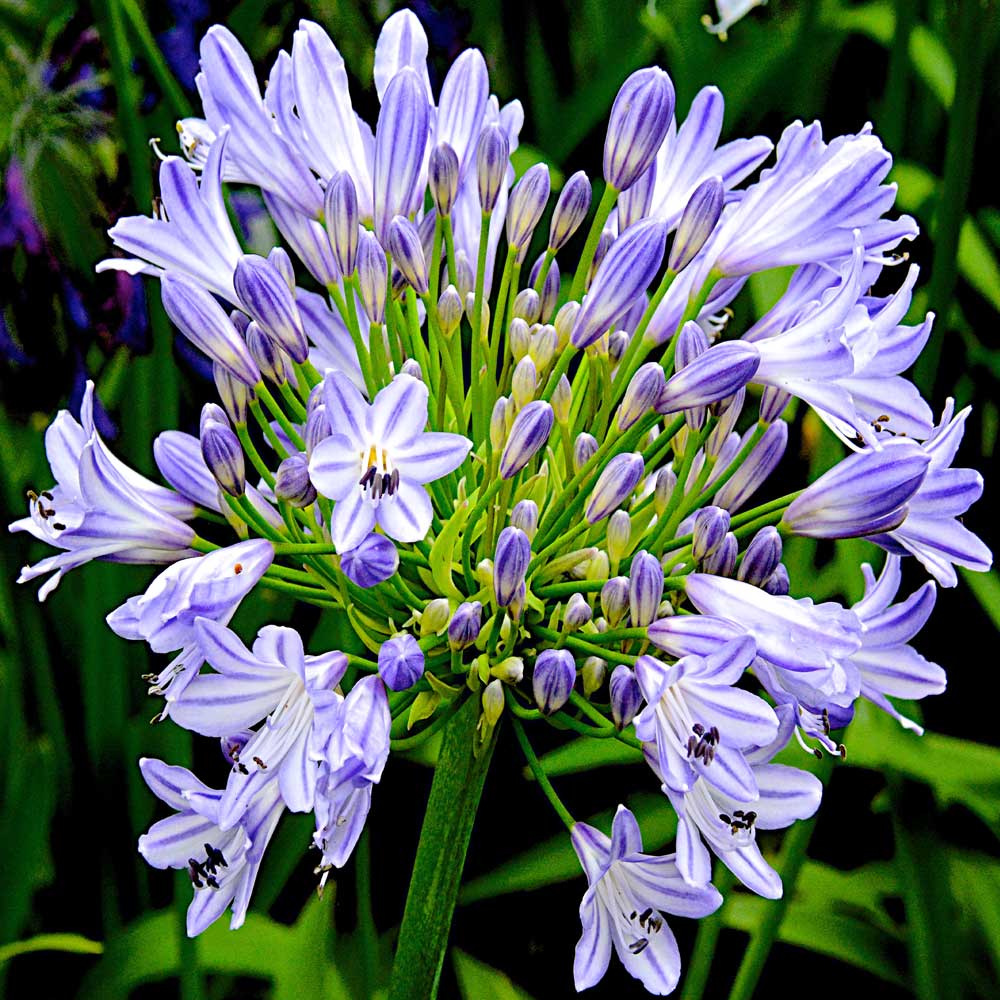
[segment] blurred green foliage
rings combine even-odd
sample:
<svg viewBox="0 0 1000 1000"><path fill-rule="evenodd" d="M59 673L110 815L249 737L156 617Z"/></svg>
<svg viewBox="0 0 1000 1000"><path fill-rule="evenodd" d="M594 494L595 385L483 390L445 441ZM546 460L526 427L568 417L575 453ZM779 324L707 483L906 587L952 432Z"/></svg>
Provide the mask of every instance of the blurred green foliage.
<svg viewBox="0 0 1000 1000"><path fill-rule="evenodd" d="M140 688L148 654L113 637L104 615L150 577L139 569L97 565L71 575L44 607L12 583L29 547L17 535L0 558L0 799L0 980L12 996L150 997L364 997L381 995L405 888L386 877L412 856L420 797L386 802L376 820L410 832L395 867L367 848L323 900L308 899L308 817L288 817L268 855L251 916L237 935L219 923L194 944L181 935L189 886L145 869L133 846L155 811L133 764L141 754L189 763L193 752L186 733L145 723L154 710ZM648 3L483 1L414 5L428 27L438 70L467 43L485 50L497 93L524 101L527 122L518 168L544 158L557 180L579 166L598 170L605 115L623 77L652 60L669 68L682 111L702 84L716 83L727 97L727 134L777 133L791 118L821 116L828 132L855 130L870 117L896 157L899 208L916 214L926 234L911 249L924 271L912 313L938 312L937 332L917 378L937 409L949 393L976 406L962 455L985 471L990 508L1000 372L1000 212L995 183L1000 82L994 63L1000 20L993 0L774 0L736 25L725 45L701 27L708 0L652 0ZM174 346L155 293L148 310L92 267L109 247L103 231L118 215L150 209L154 160L146 140L172 136L174 118L190 112L197 36L214 20L224 20L245 42L263 75L300 14L325 23L360 82L369 79L377 27L393 6L385 0L279 2L0 0L0 163L5 183L0 215L0 440L3 444L2 492L8 517L21 516L25 488L48 481L40 433L54 410L76 394L85 371L123 431L118 449L144 471L155 432L189 421L208 390ZM1000 623L1000 578L969 576L969 591L941 596L938 614L917 645L951 670L952 690L928 708L930 733L919 739L875 712L862 711L847 735L849 759L833 768L829 798L815 823L765 842L781 871L794 837L812 838L809 857L777 905L736 891L698 933L697 953L720 941L721 971L693 965L683 995L752 995L773 942L778 944L760 990L810 978L810 994L828 995L812 973L819 955L840 964L818 966L830 981L920 997L995 996L1000 974L1000 760L988 697L996 626ZM507 973L538 996L568 996L579 864L520 774L507 779L511 801L474 858L456 934L460 944L447 989L469 1000L526 998ZM648 850L668 848L676 826L672 811L648 786L630 795L636 752L610 741L570 743L544 757L550 774L587 776L576 791L605 829L622 794L642 822ZM816 599L859 597L858 563L877 554L862 541L829 548L801 539L786 550L791 576ZM536 962L518 951L512 926L532 923L535 890L571 881L557 943ZM840 448L808 413L801 422L801 458L814 476L837 460ZM266 621L290 621L291 604L265 596L242 610L236 624L246 634ZM751 281L751 312L759 316L781 292L784 273ZM325 618L313 636L317 645L334 643L338 623ZM619 995L627 979L609 979L596 994ZM976 529L995 545L984 509ZM801 767L809 762L797 749L785 751Z"/></svg>

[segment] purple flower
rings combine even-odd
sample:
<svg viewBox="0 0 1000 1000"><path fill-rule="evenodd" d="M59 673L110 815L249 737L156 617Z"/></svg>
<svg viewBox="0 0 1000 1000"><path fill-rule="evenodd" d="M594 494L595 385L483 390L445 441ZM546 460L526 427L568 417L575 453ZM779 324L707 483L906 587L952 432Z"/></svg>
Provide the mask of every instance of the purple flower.
<svg viewBox="0 0 1000 1000"><path fill-rule="evenodd" d="M161 275L166 270L182 273L232 303L238 304L233 285L233 272L242 252L228 217L222 191L223 164L229 139L229 128L223 128L211 147L199 183L190 166L181 157L167 157L159 168L159 189L162 209L151 218L137 216L120 219L108 233L115 245L136 257L106 259L97 265L97 272L113 269L133 274Z"/></svg>
<svg viewBox="0 0 1000 1000"><path fill-rule="evenodd" d="M921 446L929 460L926 475L916 492L908 499L908 512L903 524L884 535L875 536L870 539L894 554L914 554L943 587L954 587L957 583L956 564L982 573L992 566L992 555L988 547L959 520L961 516L981 495L984 481L976 470L951 468L963 435L965 421L972 409L968 407L953 416L954 400L948 399L941 419L932 436Z"/></svg>
<svg viewBox="0 0 1000 1000"><path fill-rule="evenodd" d="M219 826L227 830L239 822L247 808L266 784L276 779L281 797L290 810L303 813L313 807L324 717L336 712L341 696L334 691L347 669L347 656L336 651L316 656L305 655L300 635L291 628L268 626L260 630L251 652L231 630L207 618L197 618L195 624L200 651L217 672L197 675L170 710L176 724L206 736L228 736L265 720L240 753L241 766L233 770L219 804Z"/></svg>
<svg viewBox="0 0 1000 1000"><path fill-rule="evenodd" d="M262 857L284 808L276 781L268 782L254 799L238 824L223 830L219 821L222 792L209 788L185 768L168 765L159 760L144 758L138 761L143 778L157 797L176 812L172 815L155 823L139 838L138 849L148 863L155 868L186 870L194 887L194 897L187 911L187 934L192 938L203 932L231 906L230 930L242 927Z"/></svg>
<svg viewBox="0 0 1000 1000"><path fill-rule="evenodd" d="M359 215L356 188L349 173L342 171L333 177L328 185L325 195L324 209L325 221L338 267L342 274L351 275L355 270L359 235Z"/></svg>
<svg viewBox="0 0 1000 1000"><path fill-rule="evenodd" d="M570 339L575 347L584 348L595 342L646 290L661 265L665 249L666 227L654 220L646 220L634 225L615 240L598 269L576 319Z"/></svg>
<svg viewBox="0 0 1000 1000"><path fill-rule="evenodd" d="M510 153L508 137L502 127L497 124L492 124L484 128L479 138L477 149L477 170L479 201L483 213L491 213L496 208L508 166Z"/></svg>
<svg viewBox="0 0 1000 1000"><path fill-rule="evenodd" d="M813 483L789 505L781 522L793 533L820 538L841 538L875 534L899 527L907 516L907 501L917 492L927 473L931 457L916 443L907 439L892 439L876 450L868 450L848 456Z"/></svg>
<svg viewBox="0 0 1000 1000"><path fill-rule="evenodd" d="M663 596L664 574L658 558L642 549L635 554L632 560L629 576L629 604L632 627L646 627L653 621Z"/></svg>
<svg viewBox="0 0 1000 1000"><path fill-rule="evenodd" d="M700 778L722 792L743 801L751 801L758 795L753 773L741 751L770 743L778 733L778 720L773 710L759 697L734 686L755 657L755 643L748 635L722 645L709 658L689 654L670 666L650 656L640 656L634 671L647 706L635 719L636 734L657 761L657 771L664 783L677 793L689 791Z"/></svg>
<svg viewBox="0 0 1000 1000"><path fill-rule="evenodd" d="M378 672L388 688L394 691L403 691L413 686L423 676L425 659L424 654L416 640L409 633L401 633L385 641L381 646L378 655Z"/></svg>
<svg viewBox="0 0 1000 1000"><path fill-rule="evenodd" d="M399 564L399 557L395 545L384 535L372 532L357 546L341 554L341 569L352 582L363 588L370 588L392 577L397 571Z"/></svg>
<svg viewBox="0 0 1000 1000"><path fill-rule="evenodd" d="M293 454L281 462L275 475L274 494L278 500L288 502L294 507L303 508L310 506L316 499L317 493L309 478L307 458L300 454Z"/></svg>
<svg viewBox="0 0 1000 1000"><path fill-rule="evenodd" d="M779 420L769 426L737 471L719 491L714 498L717 506L724 508L732 514L739 510L771 474L783 456L787 445L788 433L788 424ZM743 446L743 440L738 440L733 456ZM724 468L725 462L718 461L715 469ZM746 435L752 434L751 428Z"/></svg>
<svg viewBox="0 0 1000 1000"><path fill-rule="evenodd" d="M324 391L333 433L318 444L310 459L310 477L320 494L336 501L330 528L335 546L342 552L356 547L378 525L391 537L404 543L422 540L431 524L432 506L424 484L443 477L461 465L472 443L456 433L426 432L428 389L424 383L407 375L398 375L368 404L354 384L340 372L327 374Z"/></svg>
<svg viewBox="0 0 1000 1000"><path fill-rule="evenodd" d="M589 824L575 823L570 837L590 885L579 907L583 933L576 946L573 977L578 991L594 986L603 978L610 961L612 946L626 970L651 993L665 996L673 991L680 977L680 957L677 943L661 913L698 918L713 912L721 905L722 897L710 884L692 888L680 875L674 854L660 857L643 854L641 832L632 812L620 805L613 822L611 839Z"/></svg>
<svg viewBox="0 0 1000 1000"><path fill-rule="evenodd" d="M274 551L269 541L254 539L174 563L155 578L144 593L130 598L107 616L108 626L118 635L129 640L146 640L154 653L180 651L173 661L156 676L151 677L151 693L162 694L166 697L165 715L195 677L204 660L199 644L196 619L204 618L227 625L243 599L259 581L273 561Z"/></svg>
<svg viewBox="0 0 1000 1000"><path fill-rule="evenodd" d="M297 363L305 361L308 355L308 344L293 292L280 272L273 263L259 256L247 254L241 257L236 267L234 278L237 294L242 305L264 331L270 337Z"/></svg>
<svg viewBox="0 0 1000 1000"><path fill-rule="evenodd" d="M316 831L312 840L322 854L316 870L325 876L331 867L341 867L347 862L363 829L370 806L373 785L379 783L389 752L389 734L391 719L385 687L380 678L370 675L358 681L338 707L336 713L324 720L325 741L320 747L320 771L315 800Z"/></svg>
<svg viewBox="0 0 1000 1000"><path fill-rule="evenodd" d="M394 264L398 267L407 283L413 287L418 295L426 295L428 290L427 266L419 235L412 223L404 217L397 215L392 220L388 230L388 248L392 255Z"/></svg>
<svg viewBox="0 0 1000 1000"><path fill-rule="evenodd" d="M669 256L668 266L671 271L678 272L687 266L707 242L721 215L724 198L723 184L720 177L714 176L706 179L693 192L680 218Z"/></svg>
<svg viewBox="0 0 1000 1000"><path fill-rule="evenodd" d="M877 581L868 563L862 566L865 582L865 597L851 608L863 625L861 649L850 658L861 675L861 695L895 718L906 728L922 734L922 728L899 712L886 696L915 700L944 692L946 685L946 674L940 666L928 661L910 646L909 642L924 625L935 607L936 591L933 581L927 581L907 599L893 605L901 580L901 558L890 554Z"/></svg>
<svg viewBox="0 0 1000 1000"><path fill-rule="evenodd" d="M442 84L435 126L435 141L447 145L456 155L459 176L475 173L470 168L476 154L476 145L482 126L489 98L489 78L485 59L478 49L465 49L452 64Z"/></svg>
<svg viewBox="0 0 1000 1000"><path fill-rule="evenodd" d="M256 385L260 380L260 372L244 341L222 308L209 292L194 280L173 272L166 272L161 279L161 294L164 307L171 320L194 345L236 378L248 386Z"/></svg>
<svg viewBox="0 0 1000 1000"><path fill-rule="evenodd" d="M454 651L466 648L471 645L478 639L481 628L482 604L478 601L461 603L448 624L448 636L449 644Z"/></svg>
<svg viewBox="0 0 1000 1000"><path fill-rule="evenodd" d="M634 671L629 667L623 664L618 664L613 671L609 683L609 690L612 714L616 727L620 730L630 724L641 708L643 703L642 694Z"/></svg>
<svg viewBox="0 0 1000 1000"><path fill-rule="evenodd" d="M665 385L665 378L662 366L657 362L650 362L640 366L626 388L616 419L616 425L619 431L625 431L652 409L662 396Z"/></svg>
<svg viewBox="0 0 1000 1000"><path fill-rule="evenodd" d="M547 203L550 191L550 180L548 166L543 163L538 163L529 168L515 186L509 198L507 212L507 234L509 246L519 251L526 250Z"/></svg>
<svg viewBox="0 0 1000 1000"><path fill-rule="evenodd" d="M77 422L68 411L61 411L45 434L45 444L48 461L57 481L53 488L29 496L29 515L8 525L11 532L23 531L64 551L23 568L17 582L22 583L52 573L39 590L39 600L43 600L58 586L63 574L94 559L143 564L170 563L194 554L190 546L196 534L182 519L192 518L196 512L193 504L178 494L152 482L127 467L110 453L94 426L94 384L88 380L81 408L81 422Z"/></svg>

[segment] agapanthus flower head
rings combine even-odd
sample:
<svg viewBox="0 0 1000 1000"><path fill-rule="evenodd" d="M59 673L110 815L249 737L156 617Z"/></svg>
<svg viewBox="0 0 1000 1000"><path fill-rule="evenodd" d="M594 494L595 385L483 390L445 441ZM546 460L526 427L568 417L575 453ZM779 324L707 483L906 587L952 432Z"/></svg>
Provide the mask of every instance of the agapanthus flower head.
<svg viewBox="0 0 1000 1000"><path fill-rule="evenodd" d="M939 425L905 373L928 338L934 316L906 325L919 269L874 295L899 243L917 231L909 217L892 218L891 158L870 128L825 142L819 124L788 126L771 167L747 182L773 149L761 135L720 144L725 102L716 87L703 87L678 123L672 82L659 66L632 73L611 108L603 167L606 184L590 225L591 185L583 171L571 174L554 206L545 249L527 266L551 192L548 166L515 169L524 109L494 97L483 53L465 50L432 88L428 37L412 10L388 17L375 46L372 80L380 109L374 124L355 112L343 56L321 26L303 19L270 68L263 94L250 57L230 31L215 25L202 41L198 89L205 115L178 123L184 158L164 158L155 217L119 220L111 237L127 255L99 266L158 278L167 316L211 364L218 401L204 399L198 436L165 429L153 445L164 488L114 459L97 431L89 383L78 420L62 412L45 435L55 487L29 495L29 516L10 526L64 550L22 571L22 581L51 572L43 598L67 570L95 558L167 566L107 619L114 632L174 656L146 679L166 703L158 716L219 741L230 769L223 789L208 788L186 771L148 760L140 766L153 791L176 812L144 835L139 848L154 866L187 869L195 892L187 929L198 934L229 906L242 923L261 856L284 810L314 813L319 887L355 850L389 755L442 733L431 808L459 753L483 775L500 726L512 730L535 777L569 831L589 881L574 972L580 990L601 979L613 949L650 992L670 993L679 978L677 946L661 914L706 915L721 902L711 883L711 851L753 892L775 899L784 889L757 843L756 830L784 827L815 812L822 789L814 775L771 761L793 736L810 752L842 754L836 735L863 697L916 730L893 701L941 692L945 673L910 647L936 600L930 581L897 603L902 557L912 553L943 586L957 583L956 568L988 569L992 555L960 519L983 490L978 472L952 467L968 413L947 405ZM609 837L572 818L532 746L534 726L643 747L647 780L677 815L676 855L645 855L635 816L620 807ZM865 565L866 596L852 607L812 601L782 562L782 537L795 533L827 539L861 535L891 553L878 577ZM228 626L260 587L338 615L344 649L309 653L295 629L267 625L249 646ZM846 457L812 484L774 482L789 440L792 397L808 405L844 444ZM245 185L283 244L244 255L227 216L225 184ZM436 898L408 908L399 934L398 977L440 962L423 917ZM789 266L788 288L754 323L734 304L752 275ZM447 815L426 815L427 843L441 843L461 827L449 796ZM465 848L444 859L451 885Z"/></svg>

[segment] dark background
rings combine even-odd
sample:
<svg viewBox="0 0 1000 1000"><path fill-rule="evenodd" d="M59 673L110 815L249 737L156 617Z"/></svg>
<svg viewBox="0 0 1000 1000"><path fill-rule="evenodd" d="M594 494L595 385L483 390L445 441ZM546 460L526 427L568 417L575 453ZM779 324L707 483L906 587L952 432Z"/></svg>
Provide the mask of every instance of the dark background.
<svg viewBox="0 0 1000 1000"><path fill-rule="evenodd" d="M0 977L8 996L173 997L185 972L187 997L367 997L383 993L429 783L427 763L393 757L375 795L368 842L320 903L313 892L308 817L287 817L269 853L246 928L232 935L221 922L181 955L177 935L190 891L183 879L146 869L133 844L157 813L134 764L141 754L191 763L210 781L225 766L215 749L146 722L157 709L138 677L149 669L146 648L119 640L104 626L104 615L151 579L151 570L94 565L70 575L44 606L13 582L19 566L40 556L19 534L5 545L0 571L0 883ZM987 491L967 522L992 545L997 410L1000 217L996 192L998 14L993 2L929 0L874 2L772 0L737 24L724 44L700 25L708 0L635 3L412 3L430 35L433 83L467 44L485 51L494 92L526 107L518 170L541 158L565 176L580 167L599 178L605 117L620 83L634 68L656 61L672 74L681 118L699 86L716 82L727 96L726 138L765 132L775 140L789 120L820 117L828 138L872 121L896 160L900 208L917 216L925 233L907 249L923 269L910 320L934 308L937 332L915 377L937 412L949 394L974 406L959 459L984 471ZM9 518L22 515L25 490L49 485L40 434L59 407L78 408L85 378L95 378L103 404L102 430L122 457L151 473L150 440L166 426L194 427L201 404L213 394L201 361L171 336L154 284L92 270L111 249L104 231L119 215L148 212L156 173L148 137L174 152L173 120L196 111L197 39L216 20L229 24L253 55L261 80L301 15L323 23L347 60L357 111L372 121L377 110L369 73L378 26L396 5L383 2L277 2L0 0L0 171L0 432L3 498ZM877 988L886 997L996 996L1000 973L1000 753L996 749L996 625L1000 619L1000 582L991 573L940 593L936 613L915 645L950 671L949 692L921 706L928 734L920 740L865 712L847 733L848 760L836 767L776 944L755 996L799 991L818 998ZM585 885L560 824L523 772L512 734L502 732L473 839L443 997L570 997L578 907ZM556 779L573 814L606 825L620 800L641 816L649 850L667 849L673 837L669 813L644 767L604 766ZM880 556L862 541L834 548L801 542L787 550L795 595L856 600L859 562ZM751 931L758 935L771 904L731 892L706 996L727 997ZM267 621L294 623L318 650L335 646L339 622L267 595L241 611L236 623L243 636ZM808 413L794 425L785 466L796 484L837 460L839 448ZM234 190L231 203L249 247L273 242L254 197ZM755 279L736 319L749 322L773 300L774 282ZM643 995L614 960L595 996ZM697 927L672 920L686 964ZM765 838L781 869L781 837ZM554 749L566 740L554 731L539 749ZM908 566L907 594L923 577ZM801 767L812 761L797 749L788 756Z"/></svg>

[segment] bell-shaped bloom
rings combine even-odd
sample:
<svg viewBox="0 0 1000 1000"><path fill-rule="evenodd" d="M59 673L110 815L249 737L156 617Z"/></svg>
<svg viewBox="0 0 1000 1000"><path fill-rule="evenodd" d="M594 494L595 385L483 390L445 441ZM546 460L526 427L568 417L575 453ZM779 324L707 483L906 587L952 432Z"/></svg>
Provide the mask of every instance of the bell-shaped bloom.
<svg viewBox="0 0 1000 1000"><path fill-rule="evenodd" d="M646 655L639 657L634 671L647 706L635 719L637 737L655 749L660 778L676 792L688 792L700 778L722 792L748 802L758 795L753 774L741 751L770 743L778 733L778 720L772 708L758 696L734 686L755 656L755 642L747 635L723 645L709 657L687 656L670 665Z"/></svg>
<svg viewBox="0 0 1000 1000"><path fill-rule="evenodd" d="M916 652L909 643L926 622L933 610L936 599L936 589L933 581L927 581L906 600L893 604L901 582L901 558L890 554L877 580L868 563L862 566L865 583L865 595L852 609L864 626L861 649L850 658L861 674L861 695L895 718L906 728L922 733L922 728L899 712L886 696L914 700L944 692L946 685L945 671Z"/></svg>
<svg viewBox="0 0 1000 1000"><path fill-rule="evenodd" d="M277 783L273 780L263 787L237 825L224 830L219 825L220 804L224 792L207 787L186 768L166 764L159 760L144 758L139 761L140 771L148 786L158 798L175 811L172 815L155 823L138 840L138 850L150 865L159 869L185 870L193 883L194 897L187 911L186 928L189 938L202 933L231 906L230 929L235 930L243 925L254 884L265 849L284 810Z"/></svg>
<svg viewBox="0 0 1000 1000"><path fill-rule="evenodd" d="M576 348L585 348L592 344L644 293L659 269L665 252L666 229L662 224L652 220L645 220L629 228L614 241L598 269L574 324L571 340Z"/></svg>
<svg viewBox="0 0 1000 1000"><path fill-rule="evenodd" d="M61 411L45 433L46 454L57 484L39 494L29 493L29 515L8 525L11 532L23 531L63 551L22 569L18 582L22 583L53 573L39 590L39 600L44 600L58 585L64 573L93 560L146 564L170 563L196 553L190 547L196 533L182 520L196 516L195 506L183 496L156 484L132 470L110 453L94 425L94 384L88 380L84 395L79 423L68 411Z"/></svg>
<svg viewBox="0 0 1000 1000"><path fill-rule="evenodd" d="M349 174L355 187L361 217L371 218L373 213L371 132L353 110L344 60L324 29L314 22L303 19L294 35L290 63L292 91L289 95L301 120L300 147L314 169L324 178L332 178L339 170Z"/></svg>
<svg viewBox="0 0 1000 1000"><path fill-rule="evenodd" d="M891 167L892 159L868 125L857 135L838 136L828 144L823 141L820 123L793 123L786 128L777 147L775 166L763 172L760 180L748 188L741 200L725 213L699 274L706 274L712 269L723 276L737 276L784 265L834 259L851 253L857 229L866 256L895 247L902 239L912 239L918 231L914 220L907 215L891 221L882 218L895 201L896 185L881 184Z"/></svg>
<svg viewBox="0 0 1000 1000"><path fill-rule="evenodd" d="M780 829L814 814L822 798L822 784L813 774L792 767L765 763L775 752L770 747L745 754L758 795L751 801L725 794L705 780L698 780L688 792L677 793L666 784L662 787L678 815L677 848L677 866L683 878L692 886L704 885L712 876L711 858L705 842L716 855L748 889L768 899L780 898L782 894L781 878L764 858L756 840L756 829ZM791 728L787 726L777 743L787 742ZM647 750L647 761L656 771L657 763Z"/></svg>
<svg viewBox="0 0 1000 1000"><path fill-rule="evenodd" d="M229 139L229 128L224 128L212 144L199 183L189 164L177 156L166 157L159 168L159 189L162 208L152 218L137 216L120 219L108 233L115 245L136 257L107 259L97 264L97 272L112 269L126 271L131 274L161 274L166 270L183 273L217 295L237 305L233 282L233 272L242 252L227 213L222 191L223 164Z"/></svg>
<svg viewBox="0 0 1000 1000"><path fill-rule="evenodd" d="M408 375L398 375L368 403L348 377L336 371L327 375L324 391L333 433L318 444L310 459L310 477L321 495L336 501L330 528L338 552L353 549L379 524L386 534L400 542L416 542L425 536L432 521L432 506L424 484L442 478L462 464L472 443L461 435L426 431L428 391L426 384Z"/></svg>
<svg viewBox="0 0 1000 1000"><path fill-rule="evenodd" d="M205 618L224 625L228 624L243 599L259 581L273 561L274 553L270 541L254 539L174 563L156 577L144 593L130 598L106 617L109 627L122 638L147 641L153 653L180 651L173 661L157 675L151 677L151 693L164 695L167 702L166 713L195 677L204 660L198 641L196 619Z"/></svg>
<svg viewBox="0 0 1000 1000"><path fill-rule="evenodd" d="M860 681L856 670L850 667L848 660L861 646L861 624L853 612L832 601L817 605L807 598L776 597L740 581L693 572L686 578L685 587L689 600L702 615L722 619L735 630L750 634L755 640L759 657L775 666L786 688L810 704L850 705L859 694ZM670 647L662 637L680 627L672 619L663 619L648 631L653 643L670 652Z"/></svg>
<svg viewBox="0 0 1000 1000"><path fill-rule="evenodd" d="M949 399L935 432L921 447L929 459L926 475L916 492L908 500L908 513L903 524L883 535L874 536L870 539L894 554L913 554L943 587L954 587L957 582L956 565L981 572L990 570L993 555L981 539L961 523L961 517L982 494L983 477L974 469L956 469L951 467L964 432L964 424L972 408L967 407L953 416L955 400Z"/></svg>
<svg viewBox="0 0 1000 1000"><path fill-rule="evenodd" d="M723 124L725 98L715 86L701 88L692 102L686 118L680 128L673 120L656 157L656 181L650 202L649 215L665 223L669 229L674 229L696 188L709 177L718 176L727 192L752 173L767 157L773 148L772 142L764 136L735 140L717 147Z"/></svg>
<svg viewBox="0 0 1000 1000"><path fill-rule="evenodd" d="M675 855L655 856L642 853L641 831L631 811L620 805L613 822L611 838L586 823L576 823L572 830L571 841L587 877L589 886L579 907L583 933L576 947L573 978L578 992L595 985L603 978L610 962L612 946L626 970L654 995L666 995L674 991L680 976L681 963L677 942L661 914L700 918L717 910L723 899L712 885L691 886L680 876Z"/></svg>
<svg viewBox="0 0 1000 1000"><path fill-rule="evenodd" d="M907 516L907 503L924 481L931 458L916 442L901 438L888 440L879 448L850 455L813 483L789 505L781 522L793 533L820 538L841 538L875 534L899 527Z"/></svg>
<svg viewBox="0 0 1000 1000"><path fill-rule="evenodd" d="M291 133L296 124L286 118L286 127L291 134L284 134L274 113L274 107L265 106L249 55L231 32L221 25L214 25L208 31L200 44L201 72L196 79L209 129L217 136L227 124L233 132L226 151L239 177L279 196L309 216L318 217L322 209L322 191L297 147L303 133L300 127Z"/></svg>
<svg viewBox="0 0 1000 1000"><path fill-rule="evenodd" d="M268 625L259 632L251 652L231 630L206 618L195 619L199 650L216 672L197 675L170 709L176 723L202 735L222 737L242 731L266 719L240 752L240 766L231 775L219 805L219 826L226 830L237 824L264 784L276 779L283 800L291 811L309 811L313 805L324 716L336 711L341 697L335 690L347 668L347 656L337 651L315 656L305 654L300 636L294 629Z"/></svg>
<svg viewBox="0 0 1000 1000"><path fill-rule="evenodd" d="M367 676L358 681L332 714L324 719L323 740L320 749L320 771L315 800L316 831L312 840L322 854L316 870L326 876L331 867L339 868L346 864L362 832L370 808L373 785L379 783L389 752L390 711L384 684L378 676Z"/></svg>

